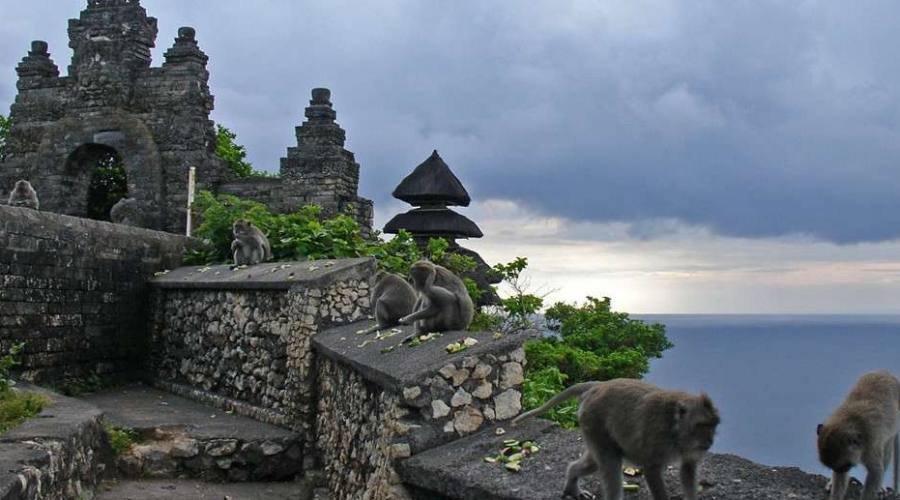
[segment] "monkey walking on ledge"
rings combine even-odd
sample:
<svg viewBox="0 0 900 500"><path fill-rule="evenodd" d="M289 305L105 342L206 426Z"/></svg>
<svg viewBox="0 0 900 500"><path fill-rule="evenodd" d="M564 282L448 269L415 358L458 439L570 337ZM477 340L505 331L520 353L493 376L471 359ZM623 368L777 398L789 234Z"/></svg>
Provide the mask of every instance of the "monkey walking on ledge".
<svg viewBox="0 0 900 500"><path fill-rule="evenodd" d="M664 390L642 381L630 379L615 379L602 382L587 382L573 385L555 396L542 406L516 417L512 422L513 427L523 420L540 415L566 400L575 397L580 397L581 401L578 412L579 424L586 448L581 457L569 464L563 497L578 500L595 499L594 495L578 486L579 478L599 471L604 500L621 500L623 496L622 468L624 460L643 468L653 500L669 500L662 475L669 464L679 461L684 500L695 500L698 486L697 471L699 462L712 445L716 429L720 421L718 412L707 394L694 395L678 391Z"/></svg>
<svg viewBox="0 0 900 500"><path fill-rule="evenodd" d="M900 381L888 371L877 371L865 374L861 377L843 402L825 422L817 427L817 442L820 461L832 471L830 500L843 500L848 486L850 469L861 462L865 466L867 473L862 500L874 500L882 490L884 472L893 461L893 489L898 491L898 455L900 451L900 438L898 434L900 423Z"/></svg>
<svg viewBox="0 0 900 500"><path fill-rule="evenodd" d="M8 204L11 206L30 208L35 210L39 209L39 203L36 191L33 188L29 181L25 180L18 180L10 194L8 200Z"/></svg>

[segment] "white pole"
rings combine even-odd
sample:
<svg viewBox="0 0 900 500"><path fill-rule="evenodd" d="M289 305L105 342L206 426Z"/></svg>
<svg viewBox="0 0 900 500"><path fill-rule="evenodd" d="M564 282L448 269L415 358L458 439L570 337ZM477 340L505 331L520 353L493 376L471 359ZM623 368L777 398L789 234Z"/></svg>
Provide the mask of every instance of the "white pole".
<svg viewBox="0 0 900 500"><path fill-rule="evenodd" d="M186 230L186 235L191 237L192 229L192 212L191 208L194 201L195 188L196 168L192 165L189 169L187 201L187 207Z"/></svg>

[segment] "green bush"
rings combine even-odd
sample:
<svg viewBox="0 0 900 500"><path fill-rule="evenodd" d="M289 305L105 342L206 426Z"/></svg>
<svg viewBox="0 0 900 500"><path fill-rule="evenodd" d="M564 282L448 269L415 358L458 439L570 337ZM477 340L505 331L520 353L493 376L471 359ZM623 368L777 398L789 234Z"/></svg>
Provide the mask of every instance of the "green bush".
<svg viewBox="0 0 900 500"><path fill-rule="evenodd" d="M663 352L673 346L665 334L665 325L648 323L633 319L626 313L612 311L609 298L599 299L588 297L586 303L580 306L561 303L555 304L544 313L548 327L555 335L526 343L526 382L523 389L523 404L527 410L539 406L557 392L570 385L591 380L607 380L615 378L642 378L649 370L649 359L661 357ZM548 417L565 425L572 425L571 414L555 411ZM558 408L564 410L576 404L573 400Z"/></svg>
<svg viewBox="0 0 900 500"><path fill-rule="evenodd" d="M138 437L137 433L132 429L124 427L119 427L107 422L103 424L112 449L115 455L119 455L126 451L137 441Z"/></svg>
<svg viewBox="0 0 900 500"><path fill-rule="evenodd" d="M11 378L10 371L13 367L19 364L17 357L24 348L24 343L19 343L12 346L8 352L0 358L0 434L20 424L29 418L39 413L49 401L41 395L13 390L15 383Z"/></svg>
<svg viewBox="0 0 900 500"><path fill-rule="evenodd" d="M11 125L11 120L3 115L0 115L0 162L4 161L7 155L7 149L9 133Z"/></svg>
<svg viewBox="0 0 900 500"><path fill-rule="evenodd" d="M0 397L0 433L3 433L30 418L38 414L50 401L43 396L29 392L22 392L15 390L9 390Z"/></svg>
<svg viewBox="0 0 900 500"><path fill-rule="evenodd" d="M475 269L476 263L471 257L451 252L449 243L441 238L430 238L423 255L411 234L402 230L390 240L384 241L376 235L369 239L363 238L357 221L346 214L323 219L320 207L308 205L291 214L274 214L264 204L230 195L215 196L207 191L199 191L193 207L201 213L201 222L193 235L208 242L205 248L189 252L185 257L186 264L202 264L223 263L231 260L232 225L236 219L243 218L249 220L266 234L272 247L273 259L277 261L307 260L371 256L376 258L380 269L406 276L412 263L424 257L446 267L458 275ZM483 292L472 279L464 278L467 289L475 301Z"/></svg>

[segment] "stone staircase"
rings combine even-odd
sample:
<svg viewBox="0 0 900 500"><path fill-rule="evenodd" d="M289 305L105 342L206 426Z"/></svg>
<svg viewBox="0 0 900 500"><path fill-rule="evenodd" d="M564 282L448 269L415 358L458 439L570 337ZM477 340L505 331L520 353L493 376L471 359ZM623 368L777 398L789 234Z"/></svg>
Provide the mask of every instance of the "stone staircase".
<svg viewBox="0 0 900 500"><path fill-rule="evenodd" d="M140 385L132 385L84 397L85 401L100 408L107 424L131 432L135 437L133 445L114 459L114 472L109 470L105 476L113 478L100 485L96 499L217 499L310 500L316 497L310 482L300 476L303 458L299 435L289 430L240 416L165 392Z"/></svg>

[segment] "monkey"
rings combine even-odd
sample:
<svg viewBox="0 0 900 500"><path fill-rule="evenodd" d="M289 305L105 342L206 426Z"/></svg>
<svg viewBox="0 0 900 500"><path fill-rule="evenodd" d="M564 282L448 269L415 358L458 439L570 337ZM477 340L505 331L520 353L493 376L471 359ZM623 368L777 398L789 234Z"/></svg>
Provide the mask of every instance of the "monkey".
<svg viewBox="0 0 900 500"><path fill-rule="evenodd" d="M136 199L130 198L122 198L111 207L110 214L110 220L115 223L139 227L143 227L143 213L141 205Z"/></svg>
<svg viewBox="0 0 900 500"><path fill-rule="evenodd" d="M850 469L861 463L866 469L867 473L862 496L862 500L874 500L882 489L884 473L893 458L893 489L897 492L898 482L898 465L897 458L900 451L900 381L889 372L883 370L864 374L857 382L843 402L825 422L817 426L817 445L820 462L832 471L830 500L843 500L848 486Z"/></svg>
<svg viewBox="0 0 900 500"><path fill-rule="evenodd" d="M272 258L271 246L267 238L263 232L249 221L245 219L236 219L233 224L233 231L234 239L231 245L235 266L248 265L254 265L268 260Z"/></svg>
<svg viewBox="0 0 900 500"><path fill-rule="evenodd" d="M474 304L462 280L448 269L425 260L421 260L411 265L410 278L418 296L412 313L400 318L399 322L404 325L415 324L415 334L467 329L474 317Z"/></svg>
<svg viewBox="0 0 900 500"><path fill-rule="evenodd" d="M662 475L669 464L680 461L680 473L684 500L695 500L698 485L697 478L698 463L712 446L715 433L720 420L718 411L707 394L694 395L679 391L664 390L642 381L630 379L615 379L601 382L586 382L573 385L556 395L541 407L521 414L512 421L513 426L526 419L540 415L562 402L573 397L580 397L578 416L581 431L586 448L580 458L569 464L563 497L584 500L595 499L593 494L578 487L580 477L600 471L603 500L621 500L623 496L622 466L624 461L642 467L653 499L669 500Z"/></svg>
<svg viewBox="0 0 900 500"><path fill-rule="evenodd" d="M18 180L9 195L8 205L28 208L39 210L39 202L37 194L28 180Z"/></svg>
<svg viewBox="0 0 900 500"><path fill-rule="evenodd" d="M367 334L377 330L396 326L400 324L400 319L412 313L417 300L416 293L412 286L401 276L383 271L379 271L376 275L376 281L373 288L372 297L376 321L376 325L364 330L359 334Z"/></svg>

